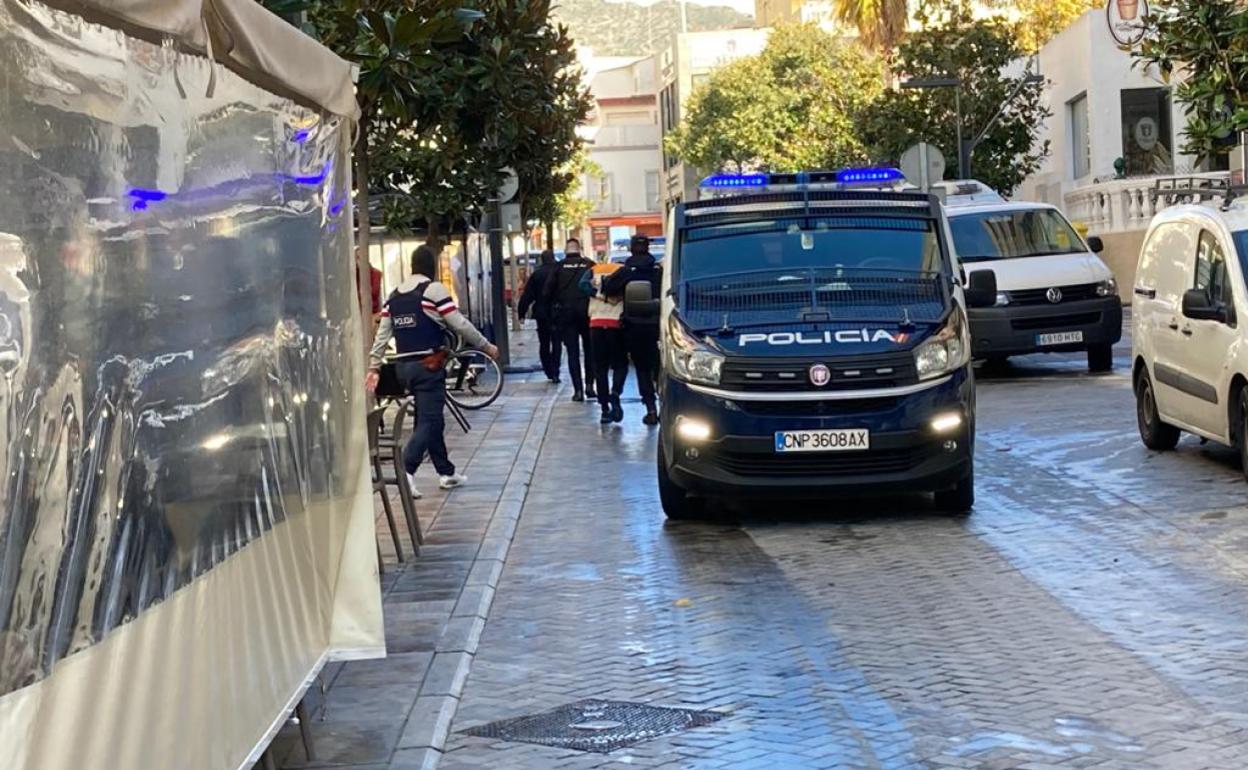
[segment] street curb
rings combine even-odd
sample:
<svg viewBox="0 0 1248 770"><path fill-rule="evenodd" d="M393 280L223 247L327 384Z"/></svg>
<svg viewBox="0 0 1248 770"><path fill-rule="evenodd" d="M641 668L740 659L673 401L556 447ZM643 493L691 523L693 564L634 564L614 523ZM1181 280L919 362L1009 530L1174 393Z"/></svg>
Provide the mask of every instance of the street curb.
<svg viewBox="0 0 1248 770"><path fill-rule="evenodd" d="M424 749L421 765L422 770L436 770L445 748L464 687L468 678L518 524L550 423L550 418L561 388L545 395L534 412L520 447L473 562L468 578L456 602L449 622L469 621L470 625L460 644L450 644L457 649L444 649L441 641L435 653L435 662L440 656L453 670L438 693L427 694L423 683L418 699L424 707L413 711L411 718L425 724L408 722L404 729L404 737L413 736L405 742L401 737L398 747L401 754ZM431 725L418 717L436 714ZM432 683L427 674L426 683Z"/></svg>

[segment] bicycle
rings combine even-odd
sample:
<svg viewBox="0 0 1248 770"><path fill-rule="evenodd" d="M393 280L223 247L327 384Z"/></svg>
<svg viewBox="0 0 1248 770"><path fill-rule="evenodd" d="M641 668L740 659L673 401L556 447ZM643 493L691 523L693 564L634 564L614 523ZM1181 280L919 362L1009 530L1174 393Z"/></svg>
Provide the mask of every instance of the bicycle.
<svg viewBox="0 0 1248 770"><path fill-rule="evenodd" d="M501 393L505 375L498 362L478 350L464 347L457 339L452 338L446 366L446 392L448 401L465 410L479 410L493 403Z"/></svg>

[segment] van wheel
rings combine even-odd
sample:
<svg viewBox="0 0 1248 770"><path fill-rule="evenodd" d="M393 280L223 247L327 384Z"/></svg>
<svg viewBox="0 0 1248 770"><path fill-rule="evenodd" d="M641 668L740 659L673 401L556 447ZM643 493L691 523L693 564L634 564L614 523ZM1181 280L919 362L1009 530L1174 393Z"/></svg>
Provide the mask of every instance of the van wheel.
<svg viewBox="0 0 1248 770"><path fill-rule="evenodd" d="M1088 365L1089 371L1094 372L1104 372L1111 371L1114 365L1112 345L1095 345L1089 347L1087 351Z"/></svg>
<svg viewBox="0 0 1248 770"><path fill-rule="evenodd" d="M934 498L937 509L950 514L964 515L971 513L975 501L974 476L973 471L951 489L936 492Z"/></svg>
<svg viewBox="0 0 1248 770"><path fill-rule="evenodd" d="M662 440L660 438L657 455L657 473L660 501L666 517L672 520L683 520L696 519L703 513L704 505L701 499L690 497L687 492L672 481L668 473Z"/></svg>
<svg viewBox="0 0 1248 770"><path fill-rule="evenodd" d="M1248 478L1248 386L1240 390L1236 417L1238 422L1235 428L1237 430L1236 441L1240 456L1242 470L1246 478Z"/></svg>
<svg viewBox="0 0 1248 770"><path fill-rule="evenodd" d="M1160 451L1169 451L1176 447L1180 437L1180 430L1165 423L1160 418L1156 403L1155 392L1147 370L1142 370L1136 382L1137 420L1140 436L1144 445L1151 450Z"/></svg>

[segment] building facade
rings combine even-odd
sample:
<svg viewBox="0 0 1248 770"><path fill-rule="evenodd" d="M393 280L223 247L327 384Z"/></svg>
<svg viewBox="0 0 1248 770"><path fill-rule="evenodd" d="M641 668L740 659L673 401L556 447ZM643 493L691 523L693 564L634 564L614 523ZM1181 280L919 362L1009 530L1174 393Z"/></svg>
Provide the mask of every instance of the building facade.
<svg viewBox="0 0 1248 770"><path fill-rule="evenodd" d="M692 92L707 81L714 70L737 59L758 54L763 50L771 29L739 29L677 34L670 48L662 53L659 71L660 85L658 107L661 132L664 136L678 126L682 118L684 106ZM662 157L662 198L664 211L681 201L696 200L701 172L664 153Z"/></svg>
<svg viewBox="0 0 1248 770"><path fill-rule="evenodd" d="M1026 180L1015 193L1016 199L1044 201L1061 207L1071 219L1082 224L1106 242L1105 258L1116 274L1125 299L1129 300L1138 252L1146 228L1158 205L1149 194L1158 177L1189 174L1226 175L1226 158L1203 164L1180 150L1186 118L1182 107L1154 69L1136 65L1131 53L1120 45L1105 9L1089 11L1042 48L1037 57L1036 70L1047 79L1046 97L1051 116L1040 130L1039 141L1049 141L1050 153L1040 170Z"/></svg>
<svg viewBox="0 0 1248 770"><path fill-rule="evenodd" d="M584 245L595 253L608 253L621 241L636 233L662 235L662 182L656 57L597 57L582 55L582 61L595 106L589 121L580 130L587 142L590 158L598 168L596 173L586 174L581 188L594 207L588 226L588 242Z"/></svg>

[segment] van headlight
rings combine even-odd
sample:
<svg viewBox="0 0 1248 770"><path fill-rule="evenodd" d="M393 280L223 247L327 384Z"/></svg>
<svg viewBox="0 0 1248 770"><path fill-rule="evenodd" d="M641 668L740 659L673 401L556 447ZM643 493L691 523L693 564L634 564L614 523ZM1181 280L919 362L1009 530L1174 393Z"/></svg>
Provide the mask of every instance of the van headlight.
<svg viewBox="0 0 1248 770"><path fill-rule="evenodd" d="M964 314L960 308L955 308L946 324L937 333L914 349L914 356L919 380L926 380L945 375L966 365L970 358L970 335Z"/></svg>
<svg viewBox="0 0 1248 770"><path fill-rule="evenodd" d="M695 338L673 314L668 319L667 349L669 369L671 374L679 379L694 383L710 385L719 385L724 357Z"/></svg>
<svg viewBox="0 0 1248 770"><path fill-rule="evenodd" d="M1118 296L1118 287L1115 279L1111 277L1110 279L1101 282L1097 284L1096 291L1098 297Z"/></svg>

